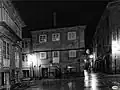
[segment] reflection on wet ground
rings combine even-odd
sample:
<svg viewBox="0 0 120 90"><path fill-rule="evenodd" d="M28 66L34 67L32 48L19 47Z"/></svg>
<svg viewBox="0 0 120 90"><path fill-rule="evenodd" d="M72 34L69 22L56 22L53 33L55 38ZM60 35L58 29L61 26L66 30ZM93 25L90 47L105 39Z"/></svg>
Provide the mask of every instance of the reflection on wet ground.
<svg viewBox="0 0 120 90"><path fill-rule="evenodd" d="M119 86L119 82L117 81L120 81L120 79L118 78L106 77L104 75L97 73L92 73L94 72L89 73L85 71L84 73L85 77L70 79L60 79L62 80L57 79L53 80L54 79L44 80L40 80L36 81L36 84L38 85L34 86L33 86L25 90L113 90L112 87L113 86ZM116 90L118 90L117 88Z"/></svg>

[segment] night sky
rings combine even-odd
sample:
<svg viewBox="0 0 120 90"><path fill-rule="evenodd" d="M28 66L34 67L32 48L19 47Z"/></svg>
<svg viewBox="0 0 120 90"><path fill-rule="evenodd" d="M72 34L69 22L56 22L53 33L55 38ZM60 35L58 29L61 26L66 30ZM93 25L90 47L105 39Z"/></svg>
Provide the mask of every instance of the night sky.
<svg viewBox="0 0 120 90"><path fill-rule="evenodd" d="M104 0L106 1L100 0L102 1L86 1L88 0L82 1L49 1L29 0L25 0L21 1L21 0L18 1L14 0L13 3L15 7L18 11L22 19L25 23L27 26L25 27L24 34L22 35L27 36L27 30L32 29L43 29L54 28L53 25L53 12L56 12L56 28L59 28L72 26L83 25L87 25L87 28L85 33L86 37L86 47L88 47L89 48L91 43L93 34L94 34L97 23L98 23L101 16L108 2L108 1Z"/></svg>

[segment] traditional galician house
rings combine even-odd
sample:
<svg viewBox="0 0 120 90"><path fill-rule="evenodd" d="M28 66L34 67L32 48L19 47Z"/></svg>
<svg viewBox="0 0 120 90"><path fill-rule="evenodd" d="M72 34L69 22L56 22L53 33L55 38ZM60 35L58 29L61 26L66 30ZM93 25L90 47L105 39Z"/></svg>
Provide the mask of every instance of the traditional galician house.
<svg viewBox="0 0 120 90"><path fill-rule="evenodd" d="M18 13L14 7L11 1L9 0L0 0L0 86L9 85L11 85L15 83L19 82L19 80L22 76L21 68L22 66L21 59L22 61L22 54L21 52L22 48L21 44L22 36L22 27L26 26L25 25L23 21L21 19Z"/></svg>
<svg viewBox="0 0 120 90"><path fill-rule="evenodd" d="M93 40L93 51L95 58L95 63L96 71L108 73L114 73L112 74L119 73L120 73L120 0L114 0L111 2L109 2L105 9L97 26L95 34Z"/></svg>
<svg viewBox="0 0 120 90"><path fill-rule="evenodd" d="M85 28L86 30L86 24L84 27L84 25L82 26L77 26L61 28L48 29L42 30L33 30L31 31L32 39L32 43L33 49L30 60L33 70L34 77L41 77L45 78L50 77L55 77L59 76L59 73L74 72L80 72L80 66L84 60L82 59L84 51L85 51L84 33Z"/></svg>

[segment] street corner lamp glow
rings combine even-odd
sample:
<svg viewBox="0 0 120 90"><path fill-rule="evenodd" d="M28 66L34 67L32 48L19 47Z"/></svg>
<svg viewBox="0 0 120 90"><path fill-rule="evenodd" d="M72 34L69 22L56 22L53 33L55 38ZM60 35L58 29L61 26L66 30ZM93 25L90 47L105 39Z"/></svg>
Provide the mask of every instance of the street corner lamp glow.
<svg viewBox="0 0 120 90"><path fill-rule="evenodd" d="M28 54L28 65L31 65L32 62L34 66L36 63L36 56L33 54Z"/></svg>
<svg viewBox="0 0 120 90"><path fill-rule="evenodd" d="M84 60L85 64L87 60L85 58Z"/></svg>
<svg viewBox="0 0 120 90"><path fill-rule="evenodd" d="M90 57L92 60L93 56L94 55L89 55L89 59Z"/></svg>
<svg viewBox="0 0 120 90"><path fill-rule="evenodd" d="M113 40L112 43L112 53L116 53L119 49L120 51L119 43L118 42Z"/></svg>
<svg viewBox="0 0 120 90"><path fill-rule="evenodd" d="M73 68L70 66L66 67L69 68Z"/></svg>

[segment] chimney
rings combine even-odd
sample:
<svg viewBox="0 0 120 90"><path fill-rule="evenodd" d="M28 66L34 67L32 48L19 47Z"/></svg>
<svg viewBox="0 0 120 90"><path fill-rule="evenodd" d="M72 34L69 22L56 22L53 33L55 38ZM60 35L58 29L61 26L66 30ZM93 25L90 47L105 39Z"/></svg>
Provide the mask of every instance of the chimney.
<svg viewBox="0 0 120 90"><path fill-rule="evenodd" d="M53 27L56 27L56 12L53 12Z"/></svg>

